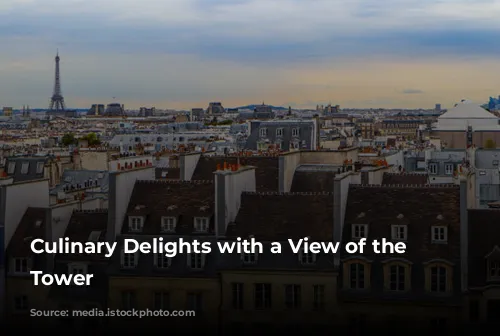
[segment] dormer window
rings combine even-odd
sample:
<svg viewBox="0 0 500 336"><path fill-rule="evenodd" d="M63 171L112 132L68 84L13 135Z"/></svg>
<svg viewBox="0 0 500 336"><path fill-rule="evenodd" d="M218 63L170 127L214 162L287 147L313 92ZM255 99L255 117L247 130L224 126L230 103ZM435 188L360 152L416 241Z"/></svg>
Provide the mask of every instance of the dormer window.
<svg viewBox="0 0 500 336"><path fill-rule="evenodd" d="M8 167L8 171L7 171L9 175L10 175L14 174L15 170L16 164L15 162L9 162Z"/></svg>
<svg viewBox="0 0 500 336"><path fill-rule="evenodd" d="M30 259L28 258L14 258L13 268L13 272L17 274L22 274L29 273L30 269Z"/></svg>
<svg viewBox="0 0 500 336"><path fill-rule="evenodd" d="M122 268L127 269L131 269L136 267L138 262L138 253L125 253L125 251L123 249L121 252L121 264Z"/></svg>
<svg viewBox="0 0 500 336"><path fill-rule="evenodd" d="M188 255L188 266L193 270L200 270L204 268L205 262L205 254L197 253L190 253L192 254Z"/></svg>
<svg viewBox="0 0 500 336"><path fill-rule="evenodd" d="M37 165L37 174L42 174L44 170L44 162L38 162Z"/></svg>
<svg viewBox="0 0 500 336"><path fill-rule="evenodd" d="M161 253L157 254L156 255L154 261L156 267L162 269L166 269L170 267L172 262L172 258L168 257Z"/></svg>
<svg viewBox="0 0 500 336"><path fill-rule="evenodd" d="M206 232L208 231L209 223L209 219L205 217L196 217L194 220L194 231L197 232Z"/></svg>
<svg viewBox="0 0 500 336"><path fill-rule="evenodd" d="M174 217L162 217L161 230L163 232L175 232L176 224L176 218Z"/></svg>
<svg viewBox="0 0 500 336"><path fill-rule="evenodd" d="M316 261L316 254L310 252L306 252L303 250L302 250L299 256L301 264L306 265L311 265L315 263Z"/></svg>
<svg viewBox="0 0 500 336"><path fill-rule="evenodd" d="M432 226L431 229L431 237L432 243L447 243L448 238L447 235L447 229L449 229L445 226Z"/></svg>
<svg viewBox="0 0 500 336"><path fill-rule="evenodd" d="M391 228L391 234L392 240L405 241L407 240L407 226L405 225L392 225Z"/></svg>
<svg viewBox="0 0 500 336"><path fill-rule="evenodd" d="M488 276L489 280L500 280L500 261L498 260L490 260L492 261L488 261Z"/></svg>
<svg viewBox="0 0 500 336"><path fill-rule="evenodd" d="M29 162L23 162L21 168L21 174L25 175L28 174L29 168Z"/></svg>
<svg viewBox="0 0 500 336"><path fill-rule="evenodd" d="M82 275L86 275L88 269L86 264L82 264L74 263L68 265L68 274L71 275L76 275L80 274Z"/></svg>
<svg viewBox="0 0 500 336"><path fill-rule="evenodd" d="M488 281L500 281L500 248L496 245L493 250L485 257L487 262L487 275Z"/></svg>
<svg viewBox="0 0 500 336"><path fill-rule="evenodd" d="M260 136L262 137L266 137L267 135L267 128L260 128L259 131Z"/></svg>
<svg viewBox="0 0 500 336"><path fill-rule="evenodd" d="M258 254L256 253L242 253L242 260L243 264L256 264L258 259Z"/></svg>
<svg viewBox="0 0 500 336"><path fill-rule="evenodd" d="M292 128L292 136L297 137L300 135L299 128Z"/></svg>
<svg viewBox="0 0 500 336"><path fill-rule="evenodd" d="M445 164L445 174L448 175L453 175L454 169L454 164L450 163L449 164Z"/></svg>
<svg viewBox="0 0 500 336"><path fill-rule="evenodd" d="M277 128L276 131L276 136L278 137L282 137L284 133L283 130L283 128Z"/></svg>
<svg viewBox="0 0 500 336"><path fill-rule="evenodd" d="M438 173L438 167L437 163L432 163L430 164L429 165L429 173L435 175Z"/></svg>
<svg viewBox="0 0 500 336"><path fill-rule="evenodd" d="M134 216L129 218L129 231L134 232L141 232L143 228L144 223L144 219L145 218L141 217Z"/></svg>
<svg viewBox="0 0 500 336"><path fill-rule="evenodd" d="M352 238L355 239L367 238L368 234L368 225L366 224L353 224L352 227Z"/></svg>

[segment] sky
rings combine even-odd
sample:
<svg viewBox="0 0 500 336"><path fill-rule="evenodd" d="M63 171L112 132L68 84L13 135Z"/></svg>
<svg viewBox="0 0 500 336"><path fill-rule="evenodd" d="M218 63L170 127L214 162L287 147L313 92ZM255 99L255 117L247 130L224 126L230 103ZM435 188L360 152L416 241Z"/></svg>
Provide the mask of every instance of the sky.
<svg viewBox="0 0 500 336"><path fill-rule="evenodd" d="M330 103L348 108L433 108L437 102L446 108L465 98L482 104L491 96L500 96L500 0L0 0L0 106L47 108L54 85L54 56L59 49L62 91L68 108L86 108L93 104L119 102L130 108L145 106L176 109L207 107L210 101L221 101L226 108L261 103L299 108L308 108Z"/></svg>

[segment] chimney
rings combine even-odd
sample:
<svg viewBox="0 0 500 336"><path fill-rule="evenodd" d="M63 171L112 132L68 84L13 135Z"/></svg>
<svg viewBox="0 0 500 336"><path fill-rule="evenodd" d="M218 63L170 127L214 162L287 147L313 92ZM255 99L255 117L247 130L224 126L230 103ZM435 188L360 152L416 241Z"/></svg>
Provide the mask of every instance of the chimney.
<svg viewBox="0 0 500 336"><path fill-rule="evenodd" d="M45 213L44 240L47 242L52 242L54 241L53 236L53 231L52 214L52 210L51 208L47 208L46 210L45 208ZM45 272L48 273L52 273L52 272L54 268L54 255L52 254L47 253L42 255L46 260L45 261Z"/></svg>
<svg viewBox="0 0 500 336"><path fill-rule="evenodd" d="M347 202L348 192L351 179L350 177L352 173L348 172L335 176L333 186L333 231L333 236L332 238L334 243L339 242L342 244L342 235L344 223L344 219ZM335 267L340 267L340 254L334 254L334 263Z"/></svg>
<svg viewBox="0 0 500 336"><path fill-rule="evenodd" d="M460 182L460 244L461 266L461 287L463 293L468 289L468 224L467 191L468 187L467 178L465 177L461 177Z"/></svg>
<svg viewBox="0 0 500 336"><path fill-rule="evenodd" d="M255 171L255 167L247 166L232 170L225 169L215 171L215 222L216 236L221 237L225 236L226 231L228 224L234 221L240 208L241 200L241 194L244 192L255 192L256 188Z"/></svg>

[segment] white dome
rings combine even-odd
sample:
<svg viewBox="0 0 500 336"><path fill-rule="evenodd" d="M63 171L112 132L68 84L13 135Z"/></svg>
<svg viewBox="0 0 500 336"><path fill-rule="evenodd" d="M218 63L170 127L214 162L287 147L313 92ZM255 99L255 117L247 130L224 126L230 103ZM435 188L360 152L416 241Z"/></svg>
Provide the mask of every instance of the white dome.
<svg viewBox="0 0 500 336"><path fill-rule="evenodd" d="M484 128L493 128L497 129L499 124L499 118L497 117L480 106L468 100L462 100L462 101L449 110L438 118L437 129L444 130L466 130L470 125L473 129Z"/></svg>
<svg viewBox="0 0 500 336"><path fill-rule="evenodd" d="M457 104L451 109L439 117L439 119L482 119L499 120L496 116L489 112L485 110L485 109L469 100L463 100Z"/></svg>

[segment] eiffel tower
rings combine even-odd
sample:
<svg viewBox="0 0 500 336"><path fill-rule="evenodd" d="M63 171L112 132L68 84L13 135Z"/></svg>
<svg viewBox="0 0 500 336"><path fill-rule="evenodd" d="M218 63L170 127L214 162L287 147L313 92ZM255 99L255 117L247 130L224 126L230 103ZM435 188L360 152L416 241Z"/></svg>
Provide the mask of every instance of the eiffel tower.
<svg viewBox="0 0 500 336"><path fill-rule="evenodd" d="M65 107L64 99L61 92L60 73L59 64L60 58L57 51L55 59L55 80L53 94L51 98L50 104L49 108L50 112L60 113L64 113Z"/></svg>

